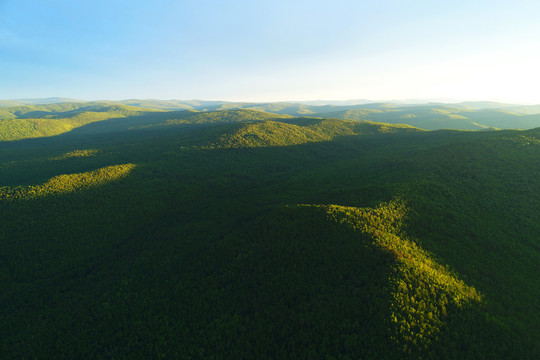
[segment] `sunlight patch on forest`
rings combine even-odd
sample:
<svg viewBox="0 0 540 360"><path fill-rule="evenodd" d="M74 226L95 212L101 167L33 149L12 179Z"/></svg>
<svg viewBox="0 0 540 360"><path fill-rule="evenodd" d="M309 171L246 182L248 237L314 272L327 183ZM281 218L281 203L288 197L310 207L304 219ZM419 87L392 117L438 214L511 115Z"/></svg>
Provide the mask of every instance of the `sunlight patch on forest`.
<svg viewBox="0 0 540 360"><path fill-rule="evenodd" d="M447 311L483 301L482 295L473 287L467 285L448 269L435 261L430 253L422 249L401 230L408 211L403 200L396 199L386 203L382 203L376 208L359 208L334 205L314 205L324 210L331 221L344 224L373 238L372 244L390 253L395 260L392 276L388 279L392 295L390 306L390 321L393 325L392 338L406 352L418 347L425 348L435 341L445 325L445 319L448 315Z"/></svg>
<svg viewBox="0 0 540 360"><path fill-rule="evenodd" d="M100 151L102 150L94 149L83 149L81 150L77 149L66 153L56 157L50 158L50 160L63 160L71 158L82 157L87 157L94 156L102 152Z"/></svg>
<svg viewBox="0 0 540 360"><path fill-rule="evenodd" d="M243 148L272 147L283 147L318 142L330 141L340 137L359 135L371 135L395 133L414 133L422 130L408 125L375 123L367 121L361 122L333 119L309 118L299 118L294 121L300 124L276 121L264 121L253 123L249 123L230 129L224 133L215 134L217 139L205 145L195 147L200 149Z"/></svg>
<svg viewBox="0 0 540 360"><path fill-rule="evenodd" d="M8 186L0 187L0 201L7 200L28 200L53 195L64 194L87 189L114 181L127 176L137 165L129 163L128 164L116 165L104 167L93 171L73 174L64 174L56 176L41 185L20 186L12 187Z"/></svg>

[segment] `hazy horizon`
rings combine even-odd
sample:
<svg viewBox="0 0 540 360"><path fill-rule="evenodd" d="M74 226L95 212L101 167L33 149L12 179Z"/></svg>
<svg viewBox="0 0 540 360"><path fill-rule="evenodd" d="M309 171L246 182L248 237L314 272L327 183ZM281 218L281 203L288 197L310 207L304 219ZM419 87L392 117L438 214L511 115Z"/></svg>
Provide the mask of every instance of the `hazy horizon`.
<svg viewBox="0 0 540 360"><path fill-rule="evenodd" d="M535 89L540 77L537 65L540 60L540 51L536 45L540 28L536 15L540 9L540 3L526 0L437 2L385 0L378 2L339 0L331 2L319 0L236 2L163 0L156 3L134 3L123 0L99 0L89 3L66 1L0 0L0 99L45 98L55 94L86 100L157 99L216 99L220 101L260 102L371 99L375 102L414 99L454 99L458 101L490 101L518 104L540 104L540 95Z"/></svg>
<svg viewBox="0 0 540 360"><path fill-rule="evenodd" d="M132 97L111 99L103 98L91 98L84 99L65 96L49 96L47 97L21 98L2 98L0 101L17 101L21 102L30 101L35 101L42 105L44 101L50 100L51 103L77 101L88 102L92 102L109 101L114 102L137 101L168 101L187 102L191 101L214 102L239 103L302 103L309 104L313 106L337 103L342 103L348 105L356 105L386 103L401 105L418 105L435 103L446 104L475 103L498 103L504 105L516 105L529 106L540 105L540 103L526 102L497 101L489 99L445 99L441 98L413 99L309 99L305 100L291 99L285 99L272 101L256 100L247 101L239 99L235 100L212 99L198 98L186 98L182 99L174 98L159 98L155 97L141 98Z"/></svg>

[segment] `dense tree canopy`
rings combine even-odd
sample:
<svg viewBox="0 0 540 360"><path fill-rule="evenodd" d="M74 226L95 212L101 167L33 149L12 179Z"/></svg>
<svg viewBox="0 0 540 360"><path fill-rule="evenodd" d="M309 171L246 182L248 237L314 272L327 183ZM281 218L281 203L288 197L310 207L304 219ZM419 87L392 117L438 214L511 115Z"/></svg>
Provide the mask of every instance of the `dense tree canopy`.
<svg viewBox="0 0 540 360"><path fill-rule="evenodd" d="M345 120L294 117L249 110L156 112L119 106L108 109L98 121L82 121L67 132L53 130L50 137L13 140L32 136L5 135L0 147L0 352L8 358L255 358L270 359L449 358L540 358L540 288L537 275L540 258L540 130L472 132L454 131L425 131L409 126ZM44 124L99 113L81 106L54 110L38 119ZM1 127L12 121L23 129L30 123L16 118L0 121Z"/></svg>

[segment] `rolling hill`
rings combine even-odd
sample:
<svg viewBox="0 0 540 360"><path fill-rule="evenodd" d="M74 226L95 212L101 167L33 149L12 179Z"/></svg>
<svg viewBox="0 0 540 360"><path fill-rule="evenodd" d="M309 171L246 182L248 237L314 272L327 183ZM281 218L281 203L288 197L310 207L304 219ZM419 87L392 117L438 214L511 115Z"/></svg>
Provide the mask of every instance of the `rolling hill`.
<svg viewBox="0 0 540 360"><path fill-rule="evenodd" d="M394 124L404 124L428 130L448 129L469 130L526 129L540 127L540 107L497 103L493 102L467 102L452 104L433 103L425 104L372 103L336 102L286 102L264 103L241 103L218 101L188 100L140 100L134 99L117 102L111 101L89 102L60 102L54 103L55 98L49 99L26 101L32 105L1 107L0 112L0 120L26 118L34 118L34 122L27 122L26 128L48 126L36 123L37 119L50 116L51 112L61 113L70 110L75 114L85 108L90 112L99 112L104 113L113 111L111 106L124 107L122 116L133 115L138 111L148 113L166 111L176 114L184 110L188 111L207 112L238 110L259 111L296 117L315 117L362 121L382 122ZM5 104L18 103L18 100L7 100ZM57 134L60 129L50 130L50 134ZM19 134L24 134L25 130L19 129ZM41 102L46 105L35 105ZM64 127L70 127L64 123ZM4 134L10 131L4 130Z"/></svg>
<svg viewBox="0 0 540 360"><path fill-rule="evenodd" d="M527 114L523 108L507 109L482 109L478 110L467 107L455 107L435 105L415 106L384 108L349 109L335 112L317 114L316 116L354 120L366 120L391 123L403 123L429 130L446 129L477 130L510 129L528 129L540 126L540 114Z"/></svg>
<svg viewBox="0 0 540 360"><path fill-rule="evenodd" d="M0 126L27 124L0 143L0 342L0 350L7 358L171 358L354 359L365 358L534 359L539 357L540 289L537 273L540 256L540 129L488 131L424 130L412 126L378 122L275 114L247 108L215 111L165 111L107 103L83 103L4 108L15 117L0 121ZM477 112L463 107L422 106L409 108L377 104L347 111L362 111L371 119L402 113L441 117ZM55 121L67 127L50 130Z"/></svg>

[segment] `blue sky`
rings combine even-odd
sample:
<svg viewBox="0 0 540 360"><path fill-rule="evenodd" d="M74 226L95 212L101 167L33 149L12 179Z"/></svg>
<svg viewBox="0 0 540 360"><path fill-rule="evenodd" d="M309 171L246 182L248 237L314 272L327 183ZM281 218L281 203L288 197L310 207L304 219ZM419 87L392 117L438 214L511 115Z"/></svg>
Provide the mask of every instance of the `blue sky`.
<svg viewBox="0 0 540 360"><path fill-rule="evenodd" d="M401 1L395 0L360 1L278 0L176 0L131 1L117 0L0 0L0 99L63 96L88 100L140 98L266 101L365 98L374 100L415 99L493 100L532 103L540 103L540 45L540 1L460 0Z"/></svg>

